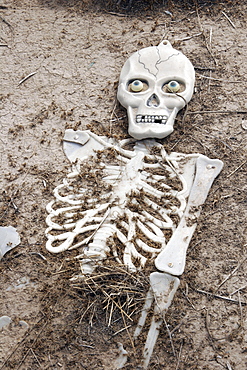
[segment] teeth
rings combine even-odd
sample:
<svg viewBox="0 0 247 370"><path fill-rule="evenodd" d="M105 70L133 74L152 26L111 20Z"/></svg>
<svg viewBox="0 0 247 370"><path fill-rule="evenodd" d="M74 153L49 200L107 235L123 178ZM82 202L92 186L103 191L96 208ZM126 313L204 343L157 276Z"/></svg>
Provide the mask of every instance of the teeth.
<svg viewBox="0 0 247 370"><path fill-rule="evenodd" d="M169 116L163 115L137 115L136 118L136 122L139 123L151 123L166 124L168 117Z"/></svg>

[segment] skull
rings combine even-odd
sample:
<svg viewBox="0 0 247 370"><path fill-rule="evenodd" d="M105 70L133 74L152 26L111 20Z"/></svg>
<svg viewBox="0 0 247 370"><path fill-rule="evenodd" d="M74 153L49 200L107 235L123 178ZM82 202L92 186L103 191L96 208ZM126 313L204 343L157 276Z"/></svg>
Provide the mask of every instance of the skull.
<svg viewBox="0 0 247 370"><path fill-rule="evenodd" d="M195 74L193 66L186 56L177 50L173 48L169 42L165 40L157 46L148 47L134 53L125 63L121 71L117 97L119 101L127 110L129 125L129 134L138 140L148 138L164 138L172 133L175 118L179 110L183 108L190 100L192 96L194 88Z"/></svg>

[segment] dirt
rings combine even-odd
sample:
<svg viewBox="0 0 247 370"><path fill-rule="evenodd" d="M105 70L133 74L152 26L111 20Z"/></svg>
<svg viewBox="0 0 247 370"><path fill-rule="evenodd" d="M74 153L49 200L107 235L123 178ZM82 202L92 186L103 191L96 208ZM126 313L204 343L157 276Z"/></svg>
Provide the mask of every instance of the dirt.
<svg viewBox="0 0 247 370"><path fill-rule="evenodd" d="M1 226L15 226L21 237L21 244L6 254L0 262L1 272L0 316L8 315L13 321L0 331L0 369L114 369L113 362L117 355L117 342L123 343L130 355L130 360L125 369L141 369L139 361L146 333L133 345L131 339L138 317L137 305L142 302L148 288L145 276L138 274L132 277L117 270L98 282L86 285L71 282L70 278L79 268L74 252L54 255L45 250L46 204L53 199L53 190L62 180L68 171L69 164L62 150L61 142L65 128L84 129L89 128L98 134L123 138L128 137L126 112L116 101L116 88L121 67L131 53L143 47L159 44L163 39L167 39L191 60L196 69L196 91L187 108L177 116L174 134L162 141L167 151L187 153L198 152L224 161L224 169L214 183L201 214L197 229L188 250L186 269L173 302L166 316L167 327L163 324L150 364L149 369L179 370L192 369L215 370L226 369L241 370L247 368L247 296L246 275L247 261L246 136L247 119L246 86L246 34L247 30L245 2L216 1L196 2L133 1L132 6L126 10L127 1L122 1L118 6L113 2L22 0L6 0L0 5L1 101L1 120L0 153L1 163L0 216ZM133 314L133 321L119 310L113 300L121 306L131 298L134 306L125 304L127 315ZM132 288L126 292L126 286Z"/></svg>

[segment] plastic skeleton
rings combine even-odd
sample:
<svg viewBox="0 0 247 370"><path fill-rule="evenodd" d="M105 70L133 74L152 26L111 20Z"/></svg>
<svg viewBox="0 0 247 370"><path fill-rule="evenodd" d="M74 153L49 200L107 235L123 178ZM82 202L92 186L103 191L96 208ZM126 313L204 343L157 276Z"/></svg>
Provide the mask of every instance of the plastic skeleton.
<svg viewBox="0 0 247 370"><path fill-rule="evenodd" d="M186 252L195 229L201 207L215 178L222 169L222 162L216 159L212 160L200 154L187 154L175 153L167 154L162 144L156 142L153 138L163 138L171 133L177 112L186 105L191 98L194 86L194 69L189 60L180 52L174 49L168 41L164 41L159 46L146 48L134 53L127 61L122 69L118 91L118 98L121 104L128 109L129 134L137 140L129 139L118 142L109 138L98 136L89 131L80 131L66 130L64 138L64 151L72 165L72 170L62 184L54 190L55 200L48 204L47 231L47 249L54 253L77 248L82 250L78 257L83 275L92 273L98 264L103 263L110 255L134 273L139 269L145 269L146 262L151 260L156 270L150 274L150 287L134 336L136 340L143 329L149 309L154 305L154 313L143 353L142 366L147 368L166 312L179 285L179 277L185 269ZM115 368L123 368L126 358L121 360L121 355Z"/></svg>

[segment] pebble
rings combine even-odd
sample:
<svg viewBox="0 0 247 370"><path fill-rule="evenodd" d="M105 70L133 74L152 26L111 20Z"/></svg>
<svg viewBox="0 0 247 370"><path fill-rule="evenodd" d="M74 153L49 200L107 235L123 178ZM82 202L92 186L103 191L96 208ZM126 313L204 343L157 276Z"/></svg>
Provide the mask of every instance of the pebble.
<svg viewBox="0 0 247 370"><path fill-rule="evenodd" d="M247 120L242 120L242 128L245 130L247 130Z"/></svg>
<svg viewBox="0 0 247 370"><path fill-rule="evenodd" d="M20 320L18 324L22 327L28 329L26 328L30 328L29 327L28 323L23 320Z"/></svg>
<svg viewBox="0 0 247 370"><path fill-rule="evenodd" d="M0 317L0 329L1 329L5 327L10 324L12 320L11 319L11 318L7 316L4 316Z"/></svg>

